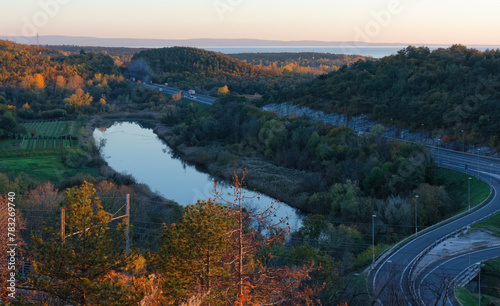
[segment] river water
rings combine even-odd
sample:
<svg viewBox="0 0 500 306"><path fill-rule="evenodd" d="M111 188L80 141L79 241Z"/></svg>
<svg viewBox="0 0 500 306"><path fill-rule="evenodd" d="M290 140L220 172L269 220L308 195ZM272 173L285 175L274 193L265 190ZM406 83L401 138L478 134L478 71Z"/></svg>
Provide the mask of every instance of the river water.
<svg viewBox="0 0 500 306"><path fill-rule="evenodd" d="M145 128L134 122L117 122L104 131L96 129L93 134L96 142L104 138L106 142L102 151L103 157L111 168L118 172L132 175L137 182L144 183L157 193L184 206L194 203L198 200L204 200L214 197L213 192L215 179L209 175L198 170L194 167L185 163L174 155L172 151L151 129ZM292 229L299 229L301 222L301 217L295 209L283 203L275 204L278 208L277 217L289 216L289 223ZM246 205L260 209L268 206L273 202L271 198L264 195L259 196L260 200L256 199L257 193L249 191L245 194L251 199L246 200ZM218 186L227 193L230 189L228 185L222 182Z"/></svg>

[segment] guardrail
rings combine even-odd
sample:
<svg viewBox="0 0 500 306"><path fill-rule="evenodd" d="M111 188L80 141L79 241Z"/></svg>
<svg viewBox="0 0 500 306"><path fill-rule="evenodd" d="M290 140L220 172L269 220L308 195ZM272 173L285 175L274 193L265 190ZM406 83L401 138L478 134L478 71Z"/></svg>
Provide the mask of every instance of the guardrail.
<svg viewBox="0 0 500 306"><path fill-rule="evenodd" d="M420 253L410 268L410 276L416 271L414 271L418 264L429 251L443 241L457 234L456 232L463 231L472 225L492 216L492 215L500 212L500 209L482 218L471 223L467 226L457 230L435 242ZM489 196L482 202L474 207L469 211L465 211L431 226L419 232L418 237L424 234L456 220L459 219L467 214L479 209L485 204L489 202L494 194L494 189L491 187ZM416 234L412 234L412 235L404 239L397 243L383 254L378 257L375 262L366 269L368 280L374 268L380 264L385 259L398 249L402 247L411 241L417 238ZM409 281L411 285L410 288L415 289L414 279L411 278ZM373 293L368 282L367 285L367 289L373 297ZM413 298L418 301L415 297L415 290L412 290Z"/></svg>
<svg viewBox="0 0 500 306"><path fill-rule="evenodd" d="M439 244L448 239L460 233L460 232L464 232L468 230L471 226L484 220L494 215L495 214L500 212L500 209L499 209L485 216L480 219L476 220L468 225L459 229L458 229L434 242L434 243L425 249L417 256L413 262L409 272L410 282L410 286L414 301L421 305L420 300L417 296L416 279L419 273L415 273L415 270L421 260L435 247Z"/></svg>
<svg viewBox="0 0 500 306"><path fill-rule="evenodd" d="M481 264L484 262L480 261L468 267L464 270L452 280L452 284L455 288L459 287L463 287L469 283L472 279L478 275L481 268Z"/></svg>

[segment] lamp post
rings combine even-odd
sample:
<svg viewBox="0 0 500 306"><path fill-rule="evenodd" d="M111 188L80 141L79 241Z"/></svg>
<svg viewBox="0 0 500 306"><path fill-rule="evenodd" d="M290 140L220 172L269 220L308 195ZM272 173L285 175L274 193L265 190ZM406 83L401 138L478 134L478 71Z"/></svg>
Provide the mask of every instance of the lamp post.
<svg viewBox="0 0 500 306"><path fill-rule="evenodd" d="M440 153L441 139L439 139L438 142L438 165L439 167L440 159Z"/></svg>
<svg viewBox="0 0 500 306"><path fill-rule="evenodd" d="M471 207L470 191L470 187L471 177L468 177L468 200L469 212Z"/></svg>
<svg viewBox="0 0 500 306"><path fill-rule="evenodd" d="M375 257L374 250L374 218L377 216L374 214L372 214L372 265L374 262Z"/></svg>
<svg viewBox="0 0 500 306"><path fill-rule="evenodd" d="M478 284L478 305L480 306L481 304L481 262L478 263L479 267Z"/></svg>
<svg viewBox="0 0 500 306"><path fill-rule="evenodd" d="M489 167L490 165L490 172L489 170L490 174L490 186L492 183L492 175L493 177L492 166L493 166L490 162Z"/></svg>
<svg viewBox="0 0 500 306"><path fill-rule="evenodd" d="M418 201L419 195L415 195L415 232L417 237L418 233L418 229L417 224L418 218L417 220L418 212Z"/></svg>
<svg viewBox="0 0 500 306"><path fill-rule="evenodd" d="M424 130L424 125L422 122L422 131L421 135L424 145L425 145Z"/></svg>
<svg viewBox="0 0 500 306"><path fill-rule="evenodd" d="M465 152L464 136L464 130L461 130L463 138L463 152Z"/></svg>

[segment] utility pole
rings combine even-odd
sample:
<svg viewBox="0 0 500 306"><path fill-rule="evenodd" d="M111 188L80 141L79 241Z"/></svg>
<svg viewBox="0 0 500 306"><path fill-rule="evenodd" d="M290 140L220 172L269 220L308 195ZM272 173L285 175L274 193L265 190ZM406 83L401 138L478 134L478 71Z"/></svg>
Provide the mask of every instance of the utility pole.
<svg viewBox="0 0 500 306"><path fill-rule="evenodd" d="M374 214L372 214L372 265L374 262L375 257L374 252L374 218L377 216Z"/></svg>
<svg viewBox="0 0 500 306"><path fill-rule="evenodd" d="M492 167L493 166L490 162L490 170L489 168L490 172L489 170L490 174L490 186L492 183L492 178L493 174Z"/></svg>
<svg viewBox="0 0 500 306"><path fill-rule="evenodd" d="M471 177L468 177L468 200L469 212L471 208L470 188Z"/></svg>
<svg viewBox="0 0 500 306"><path fill-rule="evenodd" d="M480 283L481 275L481 262L477 263L479 264L479 268L478 283L478 305L480 306L481 304L481 281Z"/></svg>
<svg viewBox="0 0 500 306"><path fill-rule="evenodd" d="M465 152L465 137L464 130L460 131L462 132L463 144L463 152Z"/></svg>
<svg viewBox="0 0 500 306"><path fill-rule="evenodd" d="M418 208L418 201L419 195L415 195L415 232L417 237L418 232L417 221L418 211L417 206Z"/></svg>
<svg viewBox="0 0 500 306"><path fill-rule="evenodd" d="M129 254L130 242L130 234L129 236L130 230L130 194L126 194L126 214L127 222L126 220L127 225L126 232L126 252L127 256Z"/></svg>
<svg viewBox="0 0 500 306"><path fill-rule="evenodd" d="M65 209L62 205L61 207L61 237L63 242L65 242Z"/></svg>

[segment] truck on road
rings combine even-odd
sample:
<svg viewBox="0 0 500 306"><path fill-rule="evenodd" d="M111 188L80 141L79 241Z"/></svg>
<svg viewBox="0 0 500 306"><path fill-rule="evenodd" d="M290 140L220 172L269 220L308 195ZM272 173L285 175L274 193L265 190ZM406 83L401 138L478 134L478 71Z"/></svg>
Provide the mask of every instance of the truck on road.
<svg viewBox="0 0 500 306"><path fill-rule="evenodd" d="M188 89L188 94L191 95L195 95L196 91L195 93L195 90L190 89L189 91Z"/></svg>

